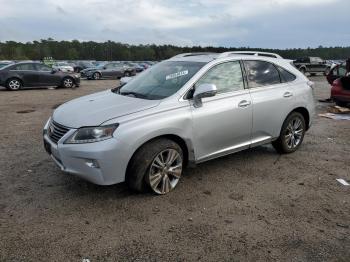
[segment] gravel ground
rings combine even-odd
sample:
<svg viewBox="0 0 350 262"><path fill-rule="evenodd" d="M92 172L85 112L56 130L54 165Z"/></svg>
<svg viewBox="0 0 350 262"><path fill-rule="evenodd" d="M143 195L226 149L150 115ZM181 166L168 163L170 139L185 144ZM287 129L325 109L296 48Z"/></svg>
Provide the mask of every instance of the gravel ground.
<svg viewBox="0 0 350 262"><path fill-rule="evenodd" d="M343 186L334 179L343 178L350 182L350 122L316 117L314 124L307 134L300 150L290 155L278 155L271 146L263 146L201 164L193 169L187 169L177 189L166 196L156 196L149 194L136 194L129 191L125 184L104 187L94 185L61 172L45 152L42 143L42 127L57 105L70 99L116 86L116 81L102 80L98 81L82 81L81 88L69 90L61 89L54 90L40 89L11 92L0 89L0 261L82 261L85 257L91 261L191 261L195 260L210 261L350 261L350 187ZM323 77L314 77L316 98L328 98L329 88ZM326 111L327 104L317 103L317 113Z"/></svg>

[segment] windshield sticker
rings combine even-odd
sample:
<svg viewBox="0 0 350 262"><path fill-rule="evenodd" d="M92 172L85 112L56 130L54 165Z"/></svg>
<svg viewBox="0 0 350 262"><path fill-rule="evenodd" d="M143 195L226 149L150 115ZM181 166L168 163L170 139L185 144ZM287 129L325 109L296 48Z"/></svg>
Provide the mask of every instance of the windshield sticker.
<svg viewBox="0 0 350 262"><path fill-rule="evenodd" d="M168 75L166 76L166 80L168 80L183 76L188 74L189 73L188 70L184 70L186 71L182 71Z"/></svg>

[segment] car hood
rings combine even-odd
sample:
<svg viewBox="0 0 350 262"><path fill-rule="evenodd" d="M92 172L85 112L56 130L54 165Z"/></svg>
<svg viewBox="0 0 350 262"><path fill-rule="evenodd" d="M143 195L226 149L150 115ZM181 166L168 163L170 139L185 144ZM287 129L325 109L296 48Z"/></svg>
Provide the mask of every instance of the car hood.
<svg viewBox="0 0 350 262"><path fill-rule="evenodd" d="M135 113L141 111L149 109L158 105L161 101L157 100L150 100L140 99L128 96L123 96L114 93L110 90L105 91L86 96L72 100L63 104L56 109L53 114L53 120L58 123L67 127L78 128L85 126L97 126L108 120Z"/></svg>

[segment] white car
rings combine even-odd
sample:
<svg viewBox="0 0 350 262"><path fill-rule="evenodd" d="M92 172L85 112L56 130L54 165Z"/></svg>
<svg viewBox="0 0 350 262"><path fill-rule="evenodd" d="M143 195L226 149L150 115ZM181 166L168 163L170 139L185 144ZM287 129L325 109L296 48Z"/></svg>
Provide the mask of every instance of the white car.
<svg viewBox="0 0 350 262"><path fill-rule="evenodd" d="M264 144L271 143L279 153L292 153L301 146L305 133L311 125L314 112L314 102L312 84L308 79L286 60L262 56L194 53L179 55L168 60L161 62L131 79L123 79L123 83L119 87L72 100L58 107L46 124L43 131L45 149L59 167L64 171L78 176L99 185L109 185L126 181L131 188L139 191L150 190L157 194L166 194L176 187L187 164L191 165Z"/></svg>
<svg viewBox="0 0 350 262"><path fill-rule="evenodd" d="M68 63L62 62L57 62L52 65L52 69L54 69L58 71L67 72L74 72L74 68L70 65Z"/></svg>

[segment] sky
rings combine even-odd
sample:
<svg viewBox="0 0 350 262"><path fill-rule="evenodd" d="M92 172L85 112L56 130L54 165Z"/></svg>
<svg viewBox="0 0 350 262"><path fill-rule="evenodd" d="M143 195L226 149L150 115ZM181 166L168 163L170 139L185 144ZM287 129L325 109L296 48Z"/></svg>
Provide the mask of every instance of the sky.
<svg viewBox="0 0 350 262"><path fill-rule="evenodd" d="M0 18L0 42L12 40L24 42L50 38L57 40L104 41L110 40L130 44L171 44L181 46L191 46L195 45L208 46L241 47L272 48L299 48L325 46L350 46L350 0L196 0L48 0L0 0L1 13Z"/></svg>

